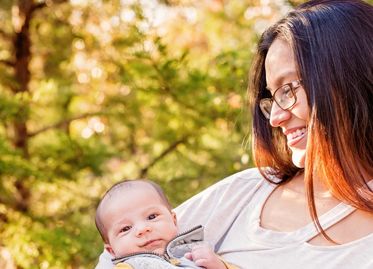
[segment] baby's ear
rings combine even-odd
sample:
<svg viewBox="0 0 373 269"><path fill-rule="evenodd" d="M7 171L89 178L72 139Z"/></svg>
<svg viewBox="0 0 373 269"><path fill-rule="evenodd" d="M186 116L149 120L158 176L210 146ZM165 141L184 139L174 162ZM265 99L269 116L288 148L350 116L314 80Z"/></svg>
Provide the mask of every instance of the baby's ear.
<svg viewBox="0 0 373 269"><path fill-rule="evenodd" d="M105 243L104 246L105 250L109 252L114 258L115 256L115 254L111 246L110 245L110 244Z"/></svg>
<svg viewBox="0 0 373 269"><path fill-rule="evenodd" d="M171 212L173 219L175 225L177 226L177 217L175 212L173 211L171 211Z"/></svg>

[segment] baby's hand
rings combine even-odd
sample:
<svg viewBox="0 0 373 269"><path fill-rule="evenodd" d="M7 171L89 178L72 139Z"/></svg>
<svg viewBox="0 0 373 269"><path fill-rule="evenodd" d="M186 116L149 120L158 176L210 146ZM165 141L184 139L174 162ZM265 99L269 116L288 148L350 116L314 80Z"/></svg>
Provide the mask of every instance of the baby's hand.
<svg viewBox="0 0 373 269"><path fill-rule="evenodd" d="M193 261L196 265L207 269L226 269L226 267L223 262L219 259L218 255L215 254L212 249L208 244L204 243L196 245L192 250L192 251L185 254L186 258Z"/></svg>

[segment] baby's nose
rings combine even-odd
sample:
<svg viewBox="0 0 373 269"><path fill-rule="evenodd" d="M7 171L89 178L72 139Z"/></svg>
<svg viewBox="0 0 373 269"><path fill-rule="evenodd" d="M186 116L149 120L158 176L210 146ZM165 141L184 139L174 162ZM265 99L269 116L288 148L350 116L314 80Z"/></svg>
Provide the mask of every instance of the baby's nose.
<svg viewBox="0 0 373 269"><path fill-rule="evenodd" d="M143 236L143 235L152 231L151 227L148 225L141 225L143 226L139 227L138 228L136 231L136 236L139 237Z"/></svg>

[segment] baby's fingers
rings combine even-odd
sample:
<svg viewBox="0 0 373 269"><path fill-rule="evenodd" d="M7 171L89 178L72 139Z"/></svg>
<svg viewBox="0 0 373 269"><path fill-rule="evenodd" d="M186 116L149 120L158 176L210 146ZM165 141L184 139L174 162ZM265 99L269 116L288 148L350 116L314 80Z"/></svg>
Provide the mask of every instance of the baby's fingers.
<svg viewBox="0 0 373 269"><path fill-rule="evenodd" d="M209 263L208 259L202 258L198 258L194 260L194 262L197 266L206 268L209 267Z"/></svg>
<svg viewBox="0 0 373 269"><path fill-rule="evenodd" d="M190 252L186 252L184 255L184 257L192 261L193 259L192 253Z"/></svg>

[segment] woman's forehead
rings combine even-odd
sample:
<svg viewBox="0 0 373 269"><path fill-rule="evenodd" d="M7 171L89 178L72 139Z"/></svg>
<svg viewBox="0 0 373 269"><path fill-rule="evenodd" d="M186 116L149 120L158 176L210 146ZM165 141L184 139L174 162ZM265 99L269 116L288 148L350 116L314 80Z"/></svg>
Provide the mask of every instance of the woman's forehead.
<svg viewBox="0 0 373 269"><path fill-rule="evenodd" d="M288 79L297 79L297 69L293 52L289 43L279 38L273 42L268 51L265 61L266 79L268 88L272 90L280 86L285 83L289 82Z"/></svg>

